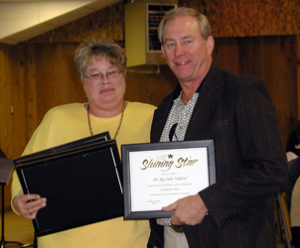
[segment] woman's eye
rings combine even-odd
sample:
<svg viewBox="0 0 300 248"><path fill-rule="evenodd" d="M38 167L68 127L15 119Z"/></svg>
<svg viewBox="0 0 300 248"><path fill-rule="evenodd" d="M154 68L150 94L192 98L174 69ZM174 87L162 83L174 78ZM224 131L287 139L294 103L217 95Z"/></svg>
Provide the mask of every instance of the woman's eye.
<svg viewBox="0 0 300 248"><path fill-rule="evenodd" d="M93 74L90 76L94 79L96 79L101 78L101 74L97 73Z"/></svg>
<svg viewBox="0 0 300 248"><path fill-rule="evenodd" d="M109 71L108 73L109 75L113 75L117 72L115 71Z"/></svg>

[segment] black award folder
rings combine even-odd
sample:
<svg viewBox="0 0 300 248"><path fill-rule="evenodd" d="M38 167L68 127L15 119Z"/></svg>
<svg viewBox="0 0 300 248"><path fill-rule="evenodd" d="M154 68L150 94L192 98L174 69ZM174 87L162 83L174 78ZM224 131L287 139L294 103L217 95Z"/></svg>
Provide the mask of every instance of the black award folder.
<svg viewBox="0 0 300 248"><path fill-rule="evenodd" d="M85 138L71 142L58 146L54 147L31 154L14 159L14 164L17 165L27 162L36 160L40 157L46 158L46 155L52 156L52 154L70 149L75 149L73 148L79 147L86 144L92 144L96 142L105 141L110 140L110 137L109 132L105 132Z"/></svg>
<svg viewBox="0 0 300 248"><path fill-rule="evenodd" d="M123 197L121 167L120 158L115 140L94 140L89 143L85 138L82 145L80 141L75 142L73 147L69 144L64 147L66 149L56 148L54 152L40 152L25 159L15 159L16 170L25 194L35 193L47 198L47 206L39 211L33 223L37 236L41 236L78 227L113 218L123 216Z"/></svg>

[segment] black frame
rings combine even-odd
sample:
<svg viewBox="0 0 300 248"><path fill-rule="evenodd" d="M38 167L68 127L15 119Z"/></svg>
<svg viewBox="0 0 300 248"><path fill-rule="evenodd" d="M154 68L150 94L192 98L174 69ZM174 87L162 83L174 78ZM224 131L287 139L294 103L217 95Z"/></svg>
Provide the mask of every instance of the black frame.
<svg viewBox="0 0 300 248"><path fill-rule="evenodd" d="M75 149L77 147L88 144L92 144L104 141L110 140L110 137L109 132L105 132L85 138L67 143L65 144L54 147L31 154L20 157L13 160L16 166L22 164L37 160L39 158L45 159L45 156L48 155L51 157L54 153L63 152L67 150Z"/></svg>
<svg viewBox="0 0 300 248"><path fill-rule="evenodd" d="M196 141L167 142L158 143L125 145L122 145L123 176L124 204L124 219L136 219L159 218L170 217L174 212L154 211L132 211L131 205L130 178L131 174L130 169L130 160L129 156L130 152L143 151L162 150L166 150L196 148L207 148L207 152L208 170L209 176L208 174L209 185L216 183L215 161L214 142L213 140L198 140Z"/></svg>
<svg viewBox="0 0 300 248"><path fill-rule="evenodd" d="M115 139L89 143L89 142L71 149L63 150L51 154L47 153L44 157L39 155L36 159L32 157L24 162L15 167L25 194L35 193L47 198L47 206L39 211L33 223L37 236L41 236L109 219L123 216L123 196L121 163Z"/></svg>

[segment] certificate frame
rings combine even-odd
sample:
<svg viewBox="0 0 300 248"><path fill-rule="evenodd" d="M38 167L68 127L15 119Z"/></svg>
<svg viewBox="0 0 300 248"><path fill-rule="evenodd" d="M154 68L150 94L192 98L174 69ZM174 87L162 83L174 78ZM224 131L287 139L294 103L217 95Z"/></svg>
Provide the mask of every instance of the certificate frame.
<svg viewBox="0 0 300 248"><path fill-rule="evenodd" d="M200 188L194 194L211 185L216 183L215 161L214 140L197 140L195 141L165 142L157 143L122 145L123 181L124 207L124 219L137 219L160 218L170 217L174 212L167 212L157 209L148 209L148 205L145 209L140 208L140 202L144 202L144 198L148 196L145 192L148 192L148 187L155 187L160 190L160 185L156 183L159 178L150 176L156 174L157 170L149 175L141 173L140 169L146 170L141 163L144 155L145 159L149 156L163 159L162 160L160 161L167 161L162 158L169 153L171 154L176 152L178 154L187 152L192 154L189 159L189 161L197 161L191 157L200 155L207 158L201 160L205 161L204 164L200 161L201 165L195 164L197 171L202 170L206 172L208 177L204 181L205 187L199 186ZM186 186L179 186L181 185L194 184L192 183L198 184L195 179L189 180L190 176L182 178L187 180L188 183L181 184L181 182L175 185L183 188ZM159 177L167 174L172 175L171 170L170 173L158 172ZM149 185L149 180L157 181L152 184ZM158 202L164 197L158 196ZM174 202L173 201L163 205L166 206ZM162 188L167 191L169 187L164 189L165 184L164 184ZM142 161L147 161L147 167L149 159L146 159ZM147 202L152 201L150 196ZM180 177L176 177L175 180L180 179ZM178 197L175 201L183 197ZM169 197L168 191L166 195ZM199 150L199 153L194 153ZM178 169L181 166L177 166ZM144 190L144 192L138 192ZM151 196L156 194L150 194ZM187 173L189 174L188 168ZM134 179L134 174L136 178Z"/></svg>

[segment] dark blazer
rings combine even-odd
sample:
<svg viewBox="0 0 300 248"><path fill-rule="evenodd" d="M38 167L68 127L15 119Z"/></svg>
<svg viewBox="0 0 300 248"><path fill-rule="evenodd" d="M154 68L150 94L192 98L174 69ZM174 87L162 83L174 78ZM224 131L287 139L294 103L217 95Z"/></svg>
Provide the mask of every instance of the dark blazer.
<svg viewBox="0 0 300 248"><path fill-rule="evenodd" d="M276 247L274 216L272 201L273 194L283 188L287 174L287 163L276 112L262 80L256 77L237 75L219 69L213 63L207 75L197 90L200 94L192 115L184 140L204 140L213 139L215 146L216 176L217 182L199 193L209 211L202 223L194 226L183 225L190 248L216 248L220 247L225 248L260 248ZM151 142L159 142L161 135L174 99L178 98L181 88L179 84L173 93L166 97L155 112L151 132ZM163 228L150 219L151 231L148 247L158 246L163 248Z"/></svg>

